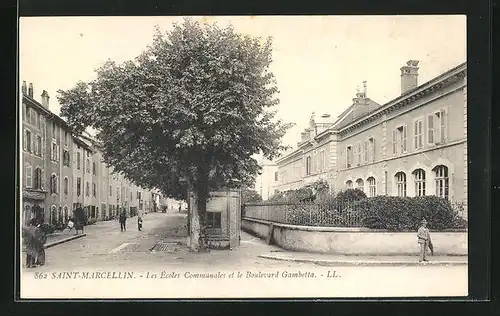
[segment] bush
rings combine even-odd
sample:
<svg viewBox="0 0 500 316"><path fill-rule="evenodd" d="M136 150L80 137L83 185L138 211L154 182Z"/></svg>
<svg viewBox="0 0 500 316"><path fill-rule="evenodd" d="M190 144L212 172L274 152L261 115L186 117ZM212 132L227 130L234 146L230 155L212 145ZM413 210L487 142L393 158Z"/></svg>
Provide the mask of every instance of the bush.
<svg viewBox="0 0 500 316"><path fill-rule="evenodd" d="M358 189L348 189L346 190L341 191L336 195L336 199L340 201L348 201L350 202L359 201L366 198L367 197L365 193L362 190Z"/></svg>
<svg viewBox="0 0 500 316"><path fill-rule="evenodd" d="M362 218L362 226L377 229L386 229L392 231L416 231L418 228L423 217L428 221L428 228L434 230L440 230L466 228L468 223L457 214L448 200L434 196L416 197L411 198L405 197L378 196L361 200L354 205L356 212L359 212Z"/></svg>

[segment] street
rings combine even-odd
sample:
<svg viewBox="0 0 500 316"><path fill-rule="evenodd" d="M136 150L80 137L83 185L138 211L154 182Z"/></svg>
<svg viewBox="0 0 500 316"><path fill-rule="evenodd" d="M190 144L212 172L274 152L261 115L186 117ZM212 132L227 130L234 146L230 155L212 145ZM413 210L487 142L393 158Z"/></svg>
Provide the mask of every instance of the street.
<svg viewBox="0 0 500 316"><path fill-rule="evenodd" d="M167 213L151 213L144 216L143 232L137 230L136 217L127 220L127 232L121 232L118 221L102 222L86 227L87 236L46 249L47 261L45 266L31 269L22 268L21 297L26 298L174 298L284 297L333 297L422 296L467 295L467 266L367 267L326 267L313 264L276 261L257 257L263 253L281 250L243 232L240 247L232 250L213 250L208 253L191 253L186 248L185 214Z"/></svg>

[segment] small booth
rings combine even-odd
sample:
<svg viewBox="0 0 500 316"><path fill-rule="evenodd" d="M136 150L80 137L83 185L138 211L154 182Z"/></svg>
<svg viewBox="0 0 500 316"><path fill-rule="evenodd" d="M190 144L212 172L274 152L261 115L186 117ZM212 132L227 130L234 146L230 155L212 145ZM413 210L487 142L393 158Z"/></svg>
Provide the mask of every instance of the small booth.
<svg viewBox="0 0 500 316"><path fill-rule="evenodd" d="M212 249L231 249L240 245L241 213L241 191L236 189L212 192L207 203L207 226L206 230L208 247ZM193 218L192 213L196 211L194 197L190 192L188 204L188 246L191 239L193 223Z"/></svg>

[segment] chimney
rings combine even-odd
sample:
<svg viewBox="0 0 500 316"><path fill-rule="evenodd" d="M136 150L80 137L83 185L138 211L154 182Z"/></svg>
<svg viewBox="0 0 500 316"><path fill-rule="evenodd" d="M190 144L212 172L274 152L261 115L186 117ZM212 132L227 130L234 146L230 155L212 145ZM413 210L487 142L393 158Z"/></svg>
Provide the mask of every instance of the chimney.
<svg viewBox="0 0 500 316"><path fill-rule="evenodd" d="M41 95L42 102L42 106L47 109L49 109L49 100L50 98L46 90L43 90L42 94Z"/></svg>
<svg viewBox="0 0 500 316"><path fill-rule="evenodd" d="M28 97L29 95L32 99L33 97L33 84L31 83L29 83L28 93Z"/></svg>
<svg viewBox="0 0 500 316"><path fill-rule="evenodd" d="M409 60L404 66L400 68L401 72L401 93L402 95L412 90L418 86L418 67L419 61L413 60Z"/></svg>
<svg viewBox="0 0 500 316"><path fill-rule="evenodd" d="M23 81L22 86L22 93L23 95L27 94L27 85L26 81Z"/></svg>

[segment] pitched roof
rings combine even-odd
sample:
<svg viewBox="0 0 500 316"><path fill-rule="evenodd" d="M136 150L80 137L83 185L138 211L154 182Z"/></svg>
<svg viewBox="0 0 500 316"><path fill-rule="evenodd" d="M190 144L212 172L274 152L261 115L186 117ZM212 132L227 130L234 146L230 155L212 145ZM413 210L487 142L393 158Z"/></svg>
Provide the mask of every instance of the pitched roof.
<svg viewBox="0 0 500 316"><path fill-rule="evenodd" d="M339 120L331 127L337 128L341 128L346 126L363 116L373 111L381 106L381 105L374 101L369 98L365 98L367 99L362 99L360 103L354 103L345 111L339 116Z"/></svg>

